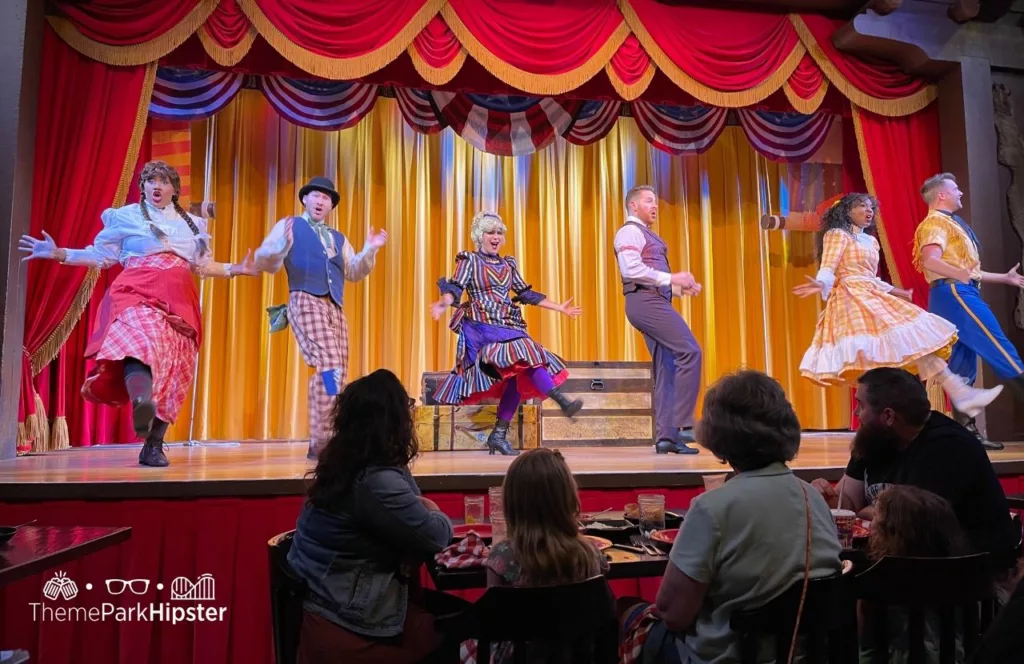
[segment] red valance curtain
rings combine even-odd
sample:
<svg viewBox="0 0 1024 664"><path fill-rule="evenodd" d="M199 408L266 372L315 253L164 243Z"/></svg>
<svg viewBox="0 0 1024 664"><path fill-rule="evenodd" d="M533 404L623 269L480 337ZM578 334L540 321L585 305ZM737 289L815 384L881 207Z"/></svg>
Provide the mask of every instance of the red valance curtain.
<svg viewBox="0 0 1024 664"><path fill-rule="evenodd" d="M111 67L82 56L47 27L44 36L36 137L31 234L39 238L45 228L59 246L76 248L88 245L101 227L100 214L106 207L123 204L131 184L130 180L138 155L156 68L149 66ZM99 271L60 265L52 261L31 261L28 269L23 374L29 380L56 356L91 297ZM40 403L33 393L22 393L25 442L34 438L37 449L48 444L67 447L67 425L58 420L54 441L47 441L45 415L37 410Z"/></svg>
<svg viewBox="0 0 1024 664"><path fill-rule="evenodd" d="M84 4L72 0L55 0L56 14L49 19L62 38L85 55L110 65L144 64L167 56L180 47L194 50L199 43L218 66L239 68L252 73L283 73L260 71L261 59L271 46L290 66L317 77L350 81L387 71L387 81L413 87L448 85L466 66L466 54L501 83L529 95L575 94L590 99L596 74L605 69L604 89L628 101L646 92L658 69L685 95L716 106L745 107L762 101L781 89L800 113L816 111L830 83L852 102L876 114L901 117L926 107L935 97L935 86L902 73L896 65L859 58L836 50L830 36L844 23L820 16L734 10L664 3L657 0L577 0L554 3L544 0L363 0L326 4L317 0L184 0L175 4L160 0L102 0Z"/></svg>

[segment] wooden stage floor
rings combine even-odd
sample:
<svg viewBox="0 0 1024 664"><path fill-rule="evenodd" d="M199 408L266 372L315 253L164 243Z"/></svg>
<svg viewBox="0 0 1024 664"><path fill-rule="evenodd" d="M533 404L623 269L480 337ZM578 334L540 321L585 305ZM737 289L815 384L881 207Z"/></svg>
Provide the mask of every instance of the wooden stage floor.
<svg viewBox="0 0 1024 664"><path fill-rule="evenodd" d="M304 478L314 465L305 459L306 442L247 442L241 443L169 444L167 450L171 465L167 468L147 468L136 463L140 445L113 445L36 454L0 462L0 501L75 499L179 498L226 496L264 496L301 495L304 491ZM657 455L652 447L565 447L561 448L582 489L662 488L703 486L701 475L728 470L703 448L698 456ZM500 483L512 458L475 451L425 452L415 461L413 471L423 491L480 491ZM805 433L800 454L791 465L804 480L822 476L834 481L840 477L848 459L851 434L839 433L825 434ZM1024 443L1010 443L1005 450L989 453L999 475L1024 476Z"/></svg>

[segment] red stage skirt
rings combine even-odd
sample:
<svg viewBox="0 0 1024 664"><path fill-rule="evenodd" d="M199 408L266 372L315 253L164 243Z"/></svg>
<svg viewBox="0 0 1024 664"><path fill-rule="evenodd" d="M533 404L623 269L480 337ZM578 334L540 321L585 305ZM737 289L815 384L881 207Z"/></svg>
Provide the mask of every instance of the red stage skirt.
<svg viewBox="0 0 1024 664"><path fill-rule="evenodd" d="M194 379L195 362L202 334L199 295L189 263L174 253L163 253L140 258L129 259L123 272L115 280L103 299L93 332L86 350L86 357L97 361L83 385L82 393L86 400L119 407L130 402L124 383L123 359L132 357L149 366L153 376L153 399L158 418L167 422L175 422Z"/></svg>

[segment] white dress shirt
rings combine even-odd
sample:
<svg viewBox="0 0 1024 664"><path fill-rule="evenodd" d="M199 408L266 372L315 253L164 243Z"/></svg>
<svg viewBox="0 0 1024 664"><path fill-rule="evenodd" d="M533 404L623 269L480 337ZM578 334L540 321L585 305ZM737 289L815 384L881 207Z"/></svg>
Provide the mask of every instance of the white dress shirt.
<svg viewBox="0 0 1024 664"><path fill-rule="evenodd" d="M292 248L294 240L292 233L285 232L290 218L285 218L276 223L271 232L254 254L254 261L257 268L264 272L275 273L281 269L285 258ZM361 252L356 254L350 243L346 240L341 248L342 258L345 266L344 275L347 281L358 281L368 275L374 266L378 248L367 242ZM327 228L323 223L313 222L305 212L300 218L311 225L320 239L330 259L337 255L338 249L334 245L333 234L319 232L319 228ZM294 223L302 223L298 219Z"/></svg>
<svg viewBox="0 0 1024 664"><path fill-rule="evenodd" d="M171 204L161 209L144 202L105 210L101 215L104 227L95 238L92 245L84 249L67 249L64 264L106 269L119 263L124 264L131 258L144 257L161 253L172 252L190 263L197 274L204 277L231 277L230 265L213 261L210 245L211 240L205 220L195 216L189 215L199 232L197 236ZM151 220L147 221L143 216L140 205L145 205Z"/></svg>
<svg viewBox="0 0 1024 664"><path fill-rule="evenodd" d="M642 231L634 225L627 223L617 231L614 240L614 247L621 276L624 280L650 286L656 286L660 287L669 286L671 282L671 273L659 271L644 264L641 253L647 243L646 238ZM626 218L626 222L630 221L647 226L641 220L631 215Z"/></svg>

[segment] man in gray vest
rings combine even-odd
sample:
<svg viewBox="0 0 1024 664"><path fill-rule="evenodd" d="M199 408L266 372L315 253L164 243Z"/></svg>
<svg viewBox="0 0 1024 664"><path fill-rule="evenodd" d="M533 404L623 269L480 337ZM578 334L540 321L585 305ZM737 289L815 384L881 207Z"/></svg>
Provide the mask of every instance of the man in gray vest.
<svg viewBox="0 0 1024 664"><path fill-rule="evenodd" d="M361 281L373 269L377 251L387 243L387 232L370 229L363 249L357 255L344 235L325 224L326 215L338 205L340 196L329 179L315 176L298 193L305 210L302 215L283 219L276 224L254 256L256 267L264 272L277 273L283 265L287 273L290 296L287 304L269 308L272 333L291 326L306 364L317 369L310 381L308 397L310 441L307 457L314 459L333 434L330 418L336 397L340 394L347 380L348 348L348 330L343 308L344 281Z"/></svg>
<svg viewBox="0 0 1024 664"><path fill-rule="evenodd" d="M687 445L695 441L693 434L694 412L701 381L701 349L686 323L672 305L672 295L697 295L702 288L689 272L671 272L665 242L650 229L657 219L658 204L656 192L651 186L635 186L625 197L626 222L615 235L614 248L624 288L627 320L643 335L652 358L655 384L654 403L657 453L696 454L700 451Z"/></svg>

